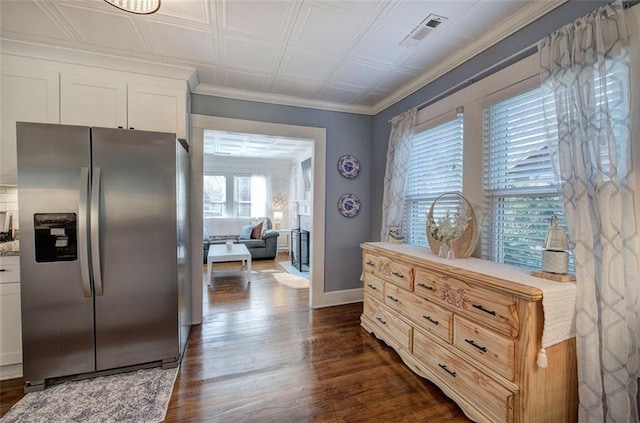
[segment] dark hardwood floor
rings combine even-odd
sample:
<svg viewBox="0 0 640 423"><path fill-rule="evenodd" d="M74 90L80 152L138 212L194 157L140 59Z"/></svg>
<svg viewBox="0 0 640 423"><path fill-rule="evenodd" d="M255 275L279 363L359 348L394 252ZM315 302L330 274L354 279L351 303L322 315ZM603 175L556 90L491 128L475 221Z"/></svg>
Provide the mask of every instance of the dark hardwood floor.
<svg viewBox="0 0 640 423"><path fill-rule="evenodd" d="M252 281L248 284L238 263L216 264L210 287L203 283L204 303L204 323L193 327L188 345L174 389L165 421L170 422L403 422L469 422L459 408L434 385L411 372L402 362L394 351L358 326L362 303L312 310L308 304L308 289L299 287L274 261L253 261ZM0 381L0 416L22 397L23 379ZM289 260L285 253L278 260Z"/></svg>

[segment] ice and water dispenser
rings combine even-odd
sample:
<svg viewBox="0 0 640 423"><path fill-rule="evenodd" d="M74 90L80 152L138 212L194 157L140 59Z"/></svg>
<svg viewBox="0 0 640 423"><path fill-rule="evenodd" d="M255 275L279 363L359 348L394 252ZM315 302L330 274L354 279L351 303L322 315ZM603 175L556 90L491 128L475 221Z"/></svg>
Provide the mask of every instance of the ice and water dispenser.
<svg viewBox="0 0 640 423"><path fill-rule="evenodd" d="M77 221L75 213L40 213L34 215L35 249L35 258L36 262L72 261L77 259Z"/></svg>

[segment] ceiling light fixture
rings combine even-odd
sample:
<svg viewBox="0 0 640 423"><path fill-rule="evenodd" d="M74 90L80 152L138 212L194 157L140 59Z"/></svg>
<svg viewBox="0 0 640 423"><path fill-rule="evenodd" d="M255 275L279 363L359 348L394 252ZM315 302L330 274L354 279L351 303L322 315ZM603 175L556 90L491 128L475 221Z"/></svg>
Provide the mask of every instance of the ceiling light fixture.
<svg viewBox="0 0 640 423"><path fill-rule="evenodd" d="M138 14L151 14L156 12L160 7L160 0L104 0L108 3L120 9L131 13Z"/></svg>

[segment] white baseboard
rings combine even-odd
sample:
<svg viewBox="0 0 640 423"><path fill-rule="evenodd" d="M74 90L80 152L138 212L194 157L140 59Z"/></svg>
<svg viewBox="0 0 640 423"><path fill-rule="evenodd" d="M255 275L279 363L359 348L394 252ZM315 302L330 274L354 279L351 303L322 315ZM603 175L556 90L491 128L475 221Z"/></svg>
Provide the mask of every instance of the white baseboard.
<svg viewBox="0 0 640 423"><path fill-rule="evenodd" d="M23 372L22 363L0 366L0 380L5 380L10 379L19 378L23 376Z"/></svg>
<svg viewBox="0 0 640 423"><path fill-rule="evenodd" d="M313 308L320 308L354 303L363 301L363 288L358 288L356 289L344 290L328 292L323 293L313 300Z"/></svg>

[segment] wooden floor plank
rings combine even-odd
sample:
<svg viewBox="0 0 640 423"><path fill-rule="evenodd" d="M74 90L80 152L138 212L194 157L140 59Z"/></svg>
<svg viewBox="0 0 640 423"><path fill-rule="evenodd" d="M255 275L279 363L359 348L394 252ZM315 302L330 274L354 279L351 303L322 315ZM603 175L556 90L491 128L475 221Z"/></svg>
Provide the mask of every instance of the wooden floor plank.
<svg viewBox="0 0 640 423"><path fill-rule="evenodd" d="M469 421L455 404L434 385L411 372L392 349L363 330L359 325L362 303L312 310L308 304L308 288L294 288L284 282L290 277L274 260L252 262L252 281L248 283L239 263L215 264L211 284L203 283L204 309L203 323L193 327L167 413L166 422L290 422L363 423L410 422L453 423ZM23 379L0 381L0 416L22 397ZM281 254L278 260L288 260L287 254Z"/></svg>

